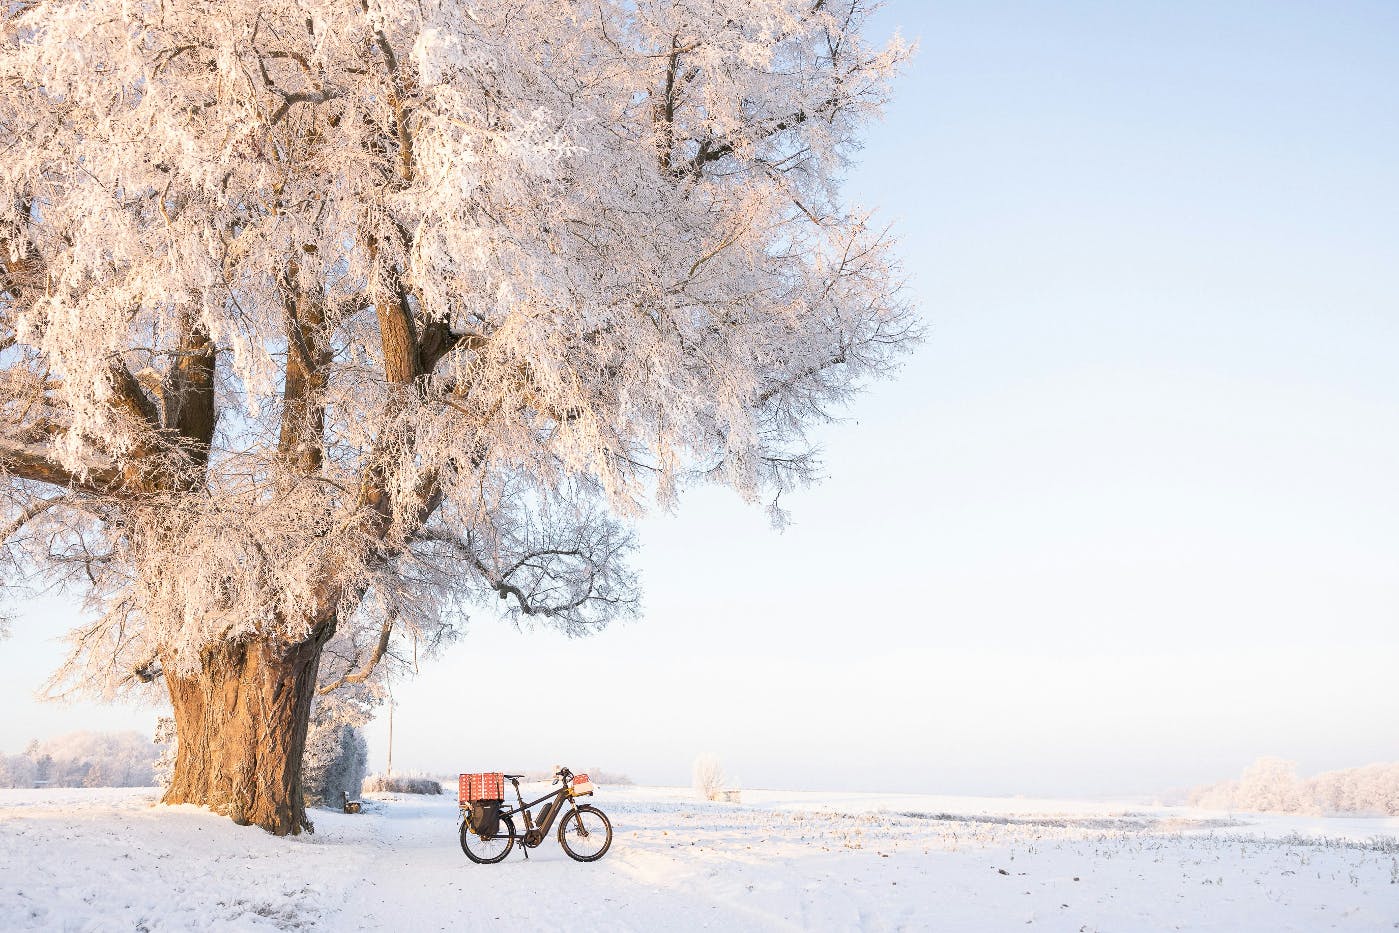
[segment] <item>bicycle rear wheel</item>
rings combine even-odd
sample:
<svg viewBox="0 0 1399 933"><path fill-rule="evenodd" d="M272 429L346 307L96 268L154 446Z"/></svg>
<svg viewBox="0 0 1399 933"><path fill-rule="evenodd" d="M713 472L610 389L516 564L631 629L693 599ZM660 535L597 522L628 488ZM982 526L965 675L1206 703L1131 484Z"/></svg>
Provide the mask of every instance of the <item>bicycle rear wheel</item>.
<svg viewBox="0 0 1399 933"><path fill-rule="evenodd" d="M558 841L568 856L578 861L589 862L599 859L609 850L612 839L612 829L610 821L602 811L589 805L582 805L564 815L558 830Z"/></svg>
<svg viewBox="0 0 1399 933"><path fill-rule="evenodd" d="M472 831L469 821L463 821L460 830L460 842L463 851L469 859L478 864L493 864L501 861L507 856L513 847L515 835L513 822L509 816L500 816L497 834L488 839L484 839Z"/></svg>

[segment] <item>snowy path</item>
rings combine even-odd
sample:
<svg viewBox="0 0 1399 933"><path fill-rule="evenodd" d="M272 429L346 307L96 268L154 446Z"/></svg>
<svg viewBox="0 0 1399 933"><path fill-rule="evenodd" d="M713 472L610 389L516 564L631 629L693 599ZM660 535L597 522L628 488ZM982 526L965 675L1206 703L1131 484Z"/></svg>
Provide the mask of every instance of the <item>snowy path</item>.
<svg viewBox="0 0 1399 933"><path fill-rule="evenodd" d="M1189 810L1132 810L1108 804L892 796L750 793L744 807L695 803L676 790L604 788L599 800L618 830L611 852L598 864L574 864L552 838L525 861L518 851L496 867L469 864L455 844L455 802L449 798L385 797L360 817L318 812L315 836L279 840L192 808L151 807L151 791L0 791L0 929L48 931L321 930L904 930L985 931L1031 928L1059 931L1210 930L1224 931L1399 930L1399 821L1250 817L1247 823Z"/></svg>

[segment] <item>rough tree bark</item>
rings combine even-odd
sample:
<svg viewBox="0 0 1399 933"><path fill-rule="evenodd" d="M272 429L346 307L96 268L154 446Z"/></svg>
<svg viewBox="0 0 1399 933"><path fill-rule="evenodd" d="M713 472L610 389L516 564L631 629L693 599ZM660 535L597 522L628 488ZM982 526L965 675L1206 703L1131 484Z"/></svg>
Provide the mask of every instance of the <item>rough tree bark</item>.
<svg viewBox="0 0 1399 933"><path fill-rule="evenodd" d="M322 648L334 631L333 618L315 625L309 639L292 645L270 637L214 647L202 653L200 671L184 677L173 672L176 666L163 663L178 735L176 766L164 803L195 803L225 814L244 825L255 824L279 836L313 829L306 815L301 782L302 761ZM330 356L320 342L325 312L319 301L298 286L299 265L292 260L279 278L288 348L279 440L279 456L284 482L316 474L324 455L324 372ZM195 450L204 449L212 435L214 412L212 393L207 401L183 385L181 413L198 412L193 430L180 425L182 436L197 438ZM200 381L212 386L212 357Z"/></svg>
<svg viewBox="0 0 1399 933"><path fill-rule="evenodd" d="M165 675L179 738L173 779L162 801L166 804L199 804L226 815L242 825L256 825L276 835L296 834L313 828L306 815L301 784L302 759L322 646L333 630L325 626L306 641L291 646L261 639L214 647L205 653L201 670L193 676Z"/></svg>

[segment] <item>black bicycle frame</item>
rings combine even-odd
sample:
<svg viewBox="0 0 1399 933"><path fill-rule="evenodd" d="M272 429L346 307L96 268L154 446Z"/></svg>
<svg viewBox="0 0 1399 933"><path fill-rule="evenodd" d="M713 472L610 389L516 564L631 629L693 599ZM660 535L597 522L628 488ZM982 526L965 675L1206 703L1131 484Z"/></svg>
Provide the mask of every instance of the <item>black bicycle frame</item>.
<svg viewBox="0 0 1399 933"><path fill-rule="evenodd" d="M520 838L525 846L532 848L540 845L547 836L564 805L565 799L576 808L576 803L569 793L570 786L566 779L563 787L528 803L524 803L517 779L511 779L520 804L517 808L500 810L500 816L504 817L522 814L524 819L526 831ZM547 800L552 802L541 814L539 820L535 821L529 809Z"/></svg>

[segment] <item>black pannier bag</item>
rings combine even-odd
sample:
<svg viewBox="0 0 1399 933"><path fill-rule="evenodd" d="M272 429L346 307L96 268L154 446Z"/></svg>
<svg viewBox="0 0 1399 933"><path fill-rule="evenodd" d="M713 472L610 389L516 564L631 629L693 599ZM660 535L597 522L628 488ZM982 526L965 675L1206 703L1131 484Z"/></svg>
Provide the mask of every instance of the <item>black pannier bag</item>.
<svg viewBox="0 0 1399 933"><path fill-rule="evenodd" d="M499 818L502 802L491 800L479 800L473 802L471 806L471 828L476 834L485 837L492 837L497 833L499 826Z"/></svg>

